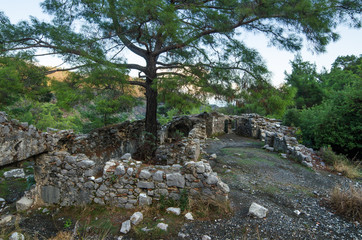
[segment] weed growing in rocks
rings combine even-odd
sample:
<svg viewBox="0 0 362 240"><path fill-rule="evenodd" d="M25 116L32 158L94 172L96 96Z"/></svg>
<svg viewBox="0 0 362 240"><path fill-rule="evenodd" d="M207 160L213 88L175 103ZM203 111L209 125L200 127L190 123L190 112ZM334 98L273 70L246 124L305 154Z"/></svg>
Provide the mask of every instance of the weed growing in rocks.
<svg viewBox="0 0 362 240"><path fill-rule="evenodd" d="M362 223L362 188L356 187L350 185L348 189L343 189L339 186L337 186L332 190L330 198L330 202L331 206L336 212L336 213L344 216L354 221L358 221Z"/></svg>

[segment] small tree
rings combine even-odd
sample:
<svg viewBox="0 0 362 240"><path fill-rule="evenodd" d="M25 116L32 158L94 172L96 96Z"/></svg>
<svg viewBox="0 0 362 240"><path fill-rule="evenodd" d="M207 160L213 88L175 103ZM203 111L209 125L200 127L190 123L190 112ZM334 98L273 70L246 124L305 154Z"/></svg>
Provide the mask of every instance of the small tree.
<svg viewBox="0 0 362 240"><path fill-rule="evenodd" d="M108 81L116 80L145 88L147 102L145 126L147 133L146 144L143 148L143 158L151 158L155 152L157 129L157 97L160 90L164 91L189 93L195 96L206 95L210 93L229 96L242 85L243 76L249 76L254 79L264 78L267 71L258 53L254 50L246 47L241 38L236 37L244 30L263 33L269 37L272 44L289 50L299 50L302 45L302 36L306 37L317 51L324 51L327 43L339 37L333 30L337 23L351 17L355 26L360 26L360 3L352 0L331 0L327 1L297 0L288 1L280 0L110 0L45 0L42 4L43 10L55 17L51 23L41 22L33 17L30 22L21 22L16 25L11 24L4 14L0 14L0 51L4 53L31 50L28 54L35 56L33 49L44 49L48 53L60 56L75 68L89 68L96 67L108 74ZM145 64L127 62L120 54L127 50L126 54L132 53L144 59ZM140 80L130 80L120 76L127 73L126 69L133 69L140 72Z"/></svg>

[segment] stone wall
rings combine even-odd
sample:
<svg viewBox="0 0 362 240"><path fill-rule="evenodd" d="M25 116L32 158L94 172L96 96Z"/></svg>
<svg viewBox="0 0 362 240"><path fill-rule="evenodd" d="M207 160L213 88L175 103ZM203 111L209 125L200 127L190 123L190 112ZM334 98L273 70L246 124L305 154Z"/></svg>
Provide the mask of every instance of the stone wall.
<svg viewBox="0 0 362 240"><path fill-rule="evenodd" d="M191 161L187 162L182 165L177 164L160 166L146 165L132 159L130 154L126 154L119 158L110 160L105 163L101 171L96 169L96 163L83 154L72 154L62 151L42 155L36 159L35 179L37 183L35 191L36 203L41 204L59 204L63 206L78 205L94 202L100 204L111 204L119 207L132 208L137 206L148 205L155 201L159 200L162 195L168 198L179 199L184 190L188 193L190 198L210 198L220 201L227 201L229 189L212 170L209 164L206 160L198 161Z"/></svg>
<svg viewBox="0 0 362 240"><path fill-rule="evenodd" d="M295 133L296 129L294 128L281 125L281 121L273 119L264 118L256 114L244 114L240 116L232 116L235 126L235 133L242 136L256 138L266 143L265 148L270 151L275 151L287 154L287 155L296 159L306 166L311 167L316 167L316 163L320 161L320 159L312 149L306 147L298 142Z"/></svg>
<svg viewBox="0 0 362 240"><path fill-rule="evenodd" d="M51 151L56 148L58 140L67 135L71 132L69 131L60 131L57 133L52 133L42 132L36 129L33 125L29 125L28 123L21 123L15 119L9 120L5 112L0 112L0 166L2 166L27 159L45 152Z"/></svg>
<svg viewBox="0 0 362 240"><path fill-rule="evenodd" d="M109 126L94 130L88 134L70 134L58 142L58 149L64 150L72 154L82 153L97 163L97 165L101 165L110 159L120 157L126 153L135 153L142 142L142 137L144 129L144 121L137 121L131 122L127 121L122 123Z"/></svg>

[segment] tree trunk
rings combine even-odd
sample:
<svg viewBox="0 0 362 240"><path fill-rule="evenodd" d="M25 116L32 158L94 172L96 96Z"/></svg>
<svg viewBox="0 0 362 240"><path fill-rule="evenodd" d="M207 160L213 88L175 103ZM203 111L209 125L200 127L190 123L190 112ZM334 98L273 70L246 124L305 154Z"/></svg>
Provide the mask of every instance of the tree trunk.
<svg viewBox="0 0 362 240"><path fill-rule="evenodd" d="M155 154L157 147L157 93L157 88L152 86L152 81L147 80L146 95L147 104L146 105L146 110L145 129L146 133L145 134L144 155L144 159L148 162L152 160L155 156Z"/></svg>

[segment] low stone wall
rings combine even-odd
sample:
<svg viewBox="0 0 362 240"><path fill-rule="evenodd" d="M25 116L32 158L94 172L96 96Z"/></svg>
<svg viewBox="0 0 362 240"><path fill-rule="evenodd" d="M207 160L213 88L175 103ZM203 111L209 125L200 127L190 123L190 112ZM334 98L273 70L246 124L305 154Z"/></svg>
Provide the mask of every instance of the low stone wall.
<svg viewBox="0 0 362 240"><path fill-rule="evenodd" d="M36 203L41 204L59 204L63 206L78 205L87 204L92 202L100 204L111 204L119 207L132 208L138 206L148 205L155 201L159 200L162 195L168 198L179 199L183 191L186 191L191 198L210 198L220 201L227 201L229 189L226 184L222 182L215 172L213 172L209 164L206 160L196 162L192 161L186 162L182 165L177 164L161 166L146 165L141 162L131 159L131 154L126 154L120 158L111 160L105 163L101 171L96 170L96 163L83 154L73 154L63 151L40 155L36 160L35 179L37 183L35 191Z"/></svg>
<svg viewBox="0 0 362 240"><path fill-rule="evenodd" d="M320 158L316 154L313 149L305 147L304 145L298 143L295 134L296 129L292 127L283 126L280 121L274 119L270 119L262 117L256 114L244 114L240 116L233 116L235 127L235 133L242 136L257 138L266 143L265 148L270 151L275 151L287 154L287 155L296 159L306 166L311 167L316 167L316 162L320 162Z"/></svg>

